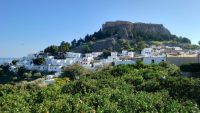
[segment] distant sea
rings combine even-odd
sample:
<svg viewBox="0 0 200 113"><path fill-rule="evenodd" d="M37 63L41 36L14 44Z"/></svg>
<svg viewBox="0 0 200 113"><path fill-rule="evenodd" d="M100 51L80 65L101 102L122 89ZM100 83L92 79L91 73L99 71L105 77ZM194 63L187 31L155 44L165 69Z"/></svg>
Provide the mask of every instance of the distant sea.
<svg viewBox="0 0 200 113"><path fill-rule="evenodd" d="M18 58L0 58L0 65L1 65L5 63L12 62L10 61L14 60Z"/></svg>

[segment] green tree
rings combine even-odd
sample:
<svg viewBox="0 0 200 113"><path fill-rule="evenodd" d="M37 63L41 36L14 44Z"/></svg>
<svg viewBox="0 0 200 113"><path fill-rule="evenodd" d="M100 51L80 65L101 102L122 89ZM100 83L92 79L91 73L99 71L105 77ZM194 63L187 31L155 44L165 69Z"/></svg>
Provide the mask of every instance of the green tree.
<svg viewBox="0 0 200 113"><path fill-rule="evenodd" d="M33 74L33 78L38 78L42 77L42 74L39 72L37 72Z"/></svg>
<svg viewBox="0 0 200 113"><path fill-rule="evenodd" d="M87 44L83 46L83 53L88 53L92 52L91 49L91 47Z"/></svg>
<svg viewBox="0 0 200 113"><path fill-rule="evenodd" d="M70 44L67 42L62 41L59 47L59 52L64 53L68 52L70 49Z"/></svg>
<svg viewBox="0 0 200 113"><path fill-rule="evenodd" d="M18 64L16 63L20 61L18 60L13 60L12 63L14 65Z"/></svg>
<svg viewBox="0 0 200 113"><path fill-rule="evenodd" d="M59 48L58 46L52 45L48 47L44 50L44 52L54 56L58 54Z"/></svg>
<svg viewBox="0 0 200 113"><path fill-rule="evenodd" d="M182 37L180 37L181 42L180 40L180 42L183 43L187 43L191 44L191 42L188 38Z"/></svg>
<svg viewBox="0 0 200 113"><path fill-rule="evenodd" d="M78 46L84 43L86 41L84 39L80 38L77 42L77 46Z"/></svg>
<svg viewBox="0 0 200 113"><path fill-rule="evenodd" d="M68 77L73 80L76 79L78 79L82 76L87 74L88 72L88 70L83 67L82 66L78 64L75 64L68 67L65 67L63 71L63 75L64 77Z"/></svg>
<svg viewBox="0 0 200 113"><path fill-rule="evenodd" d="M75 47L77 44L77 42L75 38L71 43L72 47Z"/></svg>
<svg viewBox="0 0 200 113"><path fill-rule="evenodd" d="M41 65L45 63L45 58L36 58L38 59L33 59L33 63L36 65Z"/></svg>
<svg viewBox="0 0 200 113"><path fill-rule="evenodd" d="M23 77L28 79L32 77L32 73L30 71L29 73L25 73L24 72Z"/></svg>
<svg viewBox="0 0 200 113"><path fill-rule="evenodd" d="M2 68L0 68L0 76L4 75L2 74L4 73Z"/></svg>
<svg viewBox="0 0 200 113"><path fill-rule="evenodd" d="M98 57L103 58L108 58L106 57L111 56L111 51L109 50L103 50L103 53Z"/></svg>
<svg viewBox="0 0 200 113"><path fill-rule="evenodd" d="M124 50L131 50L132 49L129 42L127 41L126 41L122 43L123 47L121 48Z"/></svg>
<svg viewBox="0 0 200 113"><path fill-rule="evenodd" d="M146 46L144 41L139 41L141 42L138 42L137 46L137 50L140 51L146 47L144 46Z"/></svg>

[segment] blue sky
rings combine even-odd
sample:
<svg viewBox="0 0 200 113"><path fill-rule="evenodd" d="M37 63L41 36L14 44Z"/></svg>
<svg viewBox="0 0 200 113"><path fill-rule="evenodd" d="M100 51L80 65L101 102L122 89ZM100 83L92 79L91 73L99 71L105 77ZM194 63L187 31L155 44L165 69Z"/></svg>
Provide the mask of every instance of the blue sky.
<svg viewBox="0 0 200 113"><path fill-rule="evenodd" d="M196 44L200 39L200 6L200 0L0 0L0 57L21 57L26 55L29 53L33 53L42 50L46 47L53 44L58 45L62 41L70 41L76 38L84 37L86 34L90 34L100 29L102 24L107 21L123 20L135 22L157 23L162 24L172 32L170 33L190 38L192 42Z"/></svg>

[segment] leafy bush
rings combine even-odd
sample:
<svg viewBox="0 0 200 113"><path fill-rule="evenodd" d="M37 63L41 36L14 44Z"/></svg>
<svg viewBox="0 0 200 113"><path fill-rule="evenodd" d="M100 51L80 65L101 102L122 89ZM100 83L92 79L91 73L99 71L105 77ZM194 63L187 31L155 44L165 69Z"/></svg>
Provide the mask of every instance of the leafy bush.
<svg viewBox="0 0 200 113"><path fill-rule="evenodd" d="M79 77L83 76L89 73L89 70L88 70L80 65L79 64L75 64L68 67L65 67L63 71L63 76L65 77L69 77L69 78L74 80L75 79L79 79Z"/></svg>
<svg viewBox="0 0 200 113"><path fill-rule="evenodd" d="M59 78L56 80L56 84L50 85L47 87L39 87L38 83L32 84L26 84L22 83L14 85L8 84L0 85L0 112L27 112L25 113L34 112L43 112L56 113L65 112L69 113L92 112L99 112L112 113L121 112L125 113L144 112L157 112L161 113L170 112L182 112L186 113L191 112L200 112L199 108L200 102L200 80L197 78L189 78L178 75L178 67L174 67L174 65L165 64L153 65L141 65L135 64L137 65L121 65L113 67L110 67L90 73L86 72L86 70L76 65L72 67L65 68L64 75L77 76L82 76L78 80L74 79L69 80L68 78ZM39 73L35 72L31 72L32 76L40 75ZM29 72L25 72L23 75L26 77L29 77Z"/></svg>

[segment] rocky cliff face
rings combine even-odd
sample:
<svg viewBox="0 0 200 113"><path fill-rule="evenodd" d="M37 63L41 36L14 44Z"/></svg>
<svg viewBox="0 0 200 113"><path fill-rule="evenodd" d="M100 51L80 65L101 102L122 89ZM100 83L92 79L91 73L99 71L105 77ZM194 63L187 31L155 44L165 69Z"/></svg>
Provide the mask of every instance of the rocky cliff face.
<svg viewBox="0 0 200 113"><path fill-rule="evenodd" d="M118 33L121 36L119 37L127 38L132 36L133 35L132 32L135 31L141 31L148 34L149 33L159 33L165 35L171 35L170 31L167 29L161 24L153 24L139 23L135 23L124 21L116 21L112 22L107 22L102 26L102 30L104 33L109 32L112 34Z"/></svg>

